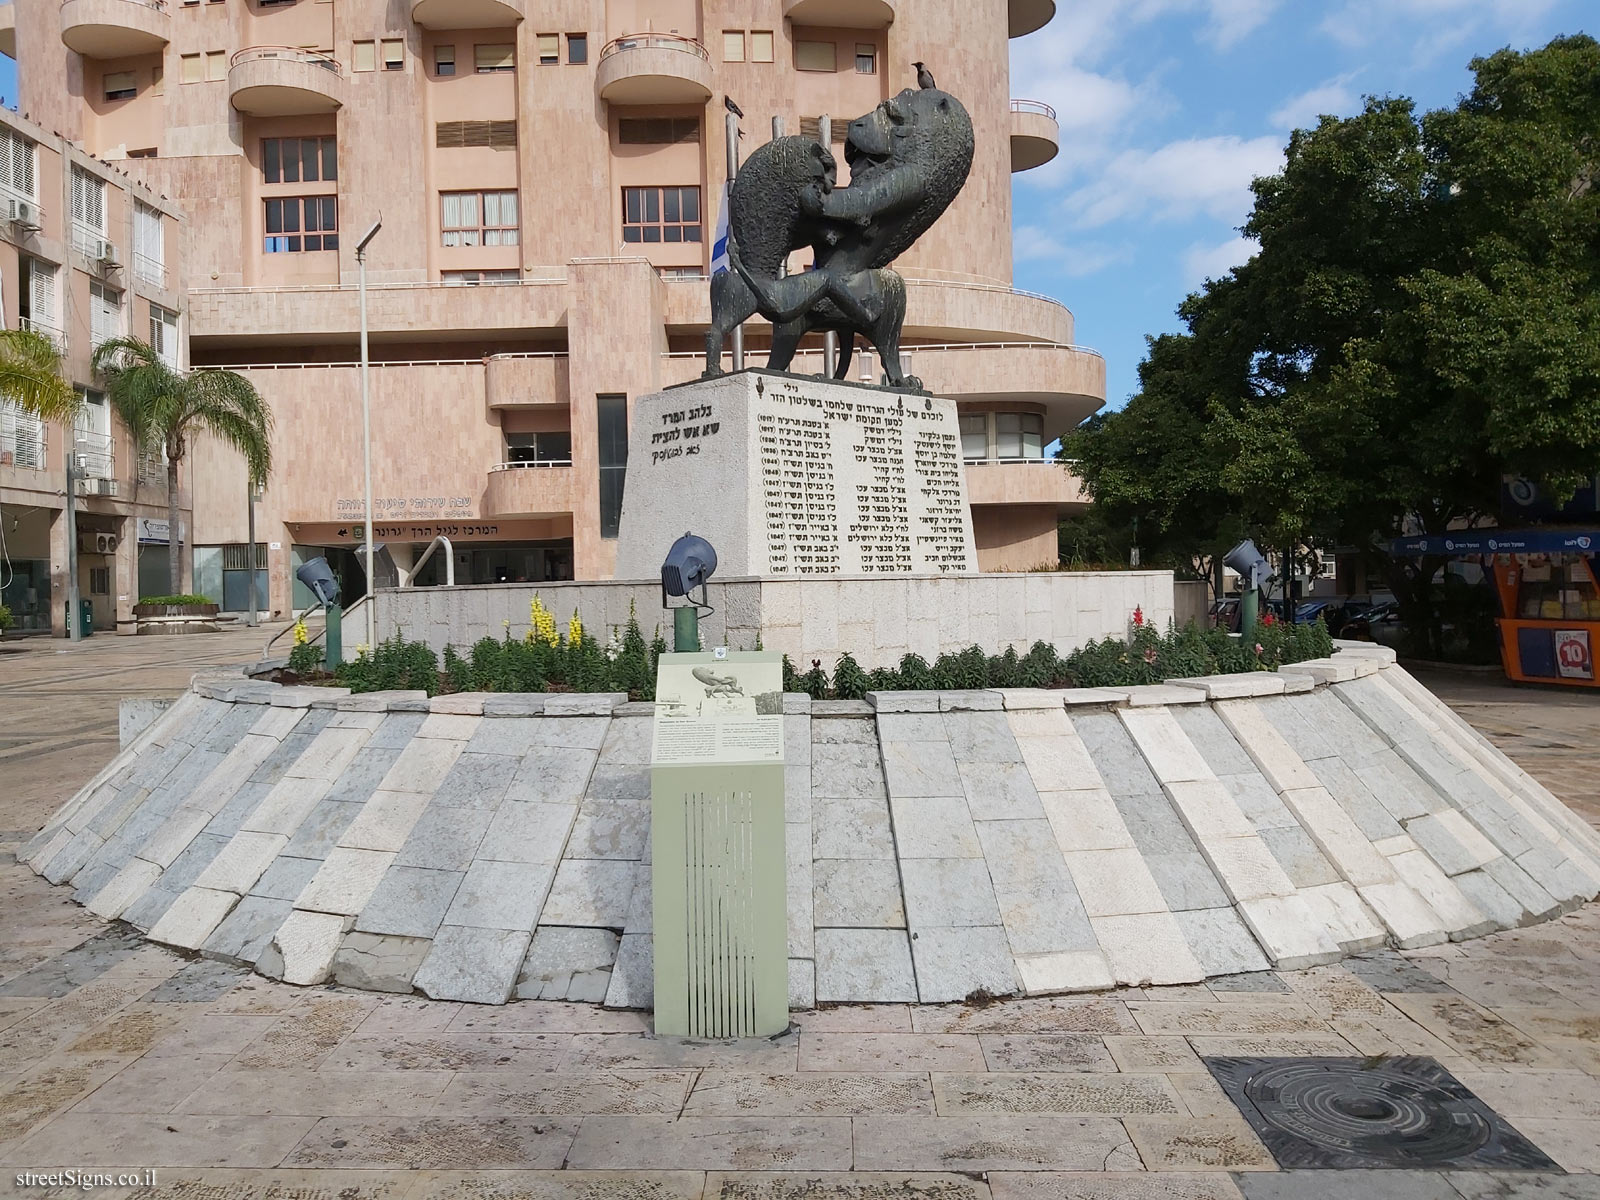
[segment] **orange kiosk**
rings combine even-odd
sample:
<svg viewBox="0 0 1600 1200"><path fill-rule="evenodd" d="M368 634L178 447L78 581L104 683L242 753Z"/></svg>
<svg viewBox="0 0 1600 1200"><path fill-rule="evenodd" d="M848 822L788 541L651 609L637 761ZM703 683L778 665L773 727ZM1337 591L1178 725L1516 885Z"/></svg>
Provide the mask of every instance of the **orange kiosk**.
<svg viewBox="0 0 1600 1200"><path fill-rule="evenodd" d="M1397 540L1392 545L1394 554L1414 557L1439 556L1476 560L1491 576L1501 603L1497 622L1502 660L1507 677L1515 681L1598 688L1594 655L1600 647L1600 529L1549 529L1520 531L1495 529Z"/></svg>

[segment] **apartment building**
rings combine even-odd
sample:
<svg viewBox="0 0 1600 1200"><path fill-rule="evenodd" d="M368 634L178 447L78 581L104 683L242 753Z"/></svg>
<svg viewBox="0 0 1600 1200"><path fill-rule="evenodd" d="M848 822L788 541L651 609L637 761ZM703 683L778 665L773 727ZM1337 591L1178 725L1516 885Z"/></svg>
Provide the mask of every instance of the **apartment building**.
<svg viewBox="0 0 1600 1200"><path fill-rule="evenodd" d="M81 398L77 419L69 424L40 421L0 395L0 602L11 608L18 632L65 634L69 544L76 540L79 595L90 604L94 630L131 629L132 607L140 593L166 593L167 586L167 471L161 453L136 454L91 369L92 352L106 339L131 333L149 340L177 366L184 364L182 270L183 222L176 206L113 166L95 159L56 133L0 108L0 311L6 328L29 328L47 336L61 352L64 372ZM193 519L187 485L181 493L181 527ZM68 466L72 467L74 519L68 518Z"/></svg>
<svg viewBox="0 0 1600 1200"><path fill-rule="evenodd" d="M978 151L969 183L951 211L899 264L911 287L906 337L912 371L959 403L981 566L1022 570L1054 559L1057 515L1084 502L1074 479L1041 457L1049 442L1104 403L1102 360L1074 344L1072 314L1058 301L1012 288L1011 176L1055 155L1056 123L1048 107L1009 96L1008 43L1052 19L1054 0L118 0L26 0L0 8L0 44L18 57L23 111L173 197L190 222L182 282L193 362L247 372L277 414L276 470L256 511L273 609L302 602L291 573L303 558L325 552L363 589L353 563L363 509L355 242L381 218L367 253L375 520L402 573L438 533L452 538L456 581L610 577L625 474L631 400L698 375L709 306L706 270L725 176L724 96L742 107L745 148L769 138L776 118L787 132L814 132L825 113L840 144L848 121L914 82L918 59L973 112ZM195 459L197 562L247 555L245 474L233 455L206 446ZM746 329L751 363L760 364L770 331L758 321ZM802 352L797 369L821 369L820 342ZM435 555L415 581L442 580L446 566ZM876 374L870 353L852 373Z"/></svg>

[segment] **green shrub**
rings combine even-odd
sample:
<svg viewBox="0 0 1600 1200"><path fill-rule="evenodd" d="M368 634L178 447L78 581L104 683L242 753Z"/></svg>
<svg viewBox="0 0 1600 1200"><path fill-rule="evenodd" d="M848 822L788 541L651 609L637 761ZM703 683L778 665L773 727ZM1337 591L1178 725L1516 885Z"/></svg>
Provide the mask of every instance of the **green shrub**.
<svg viewBox="0 0 1600 1200"><path fill-rule="evenodd" d="M10 629L14 623L14 618L11 609L7 605L0 604L0 632Z"/></svg>
<svg viewBox="0 0 1600 1200"><path fill-rule="evenodd" d="M842 654L836 664L833 679L833 693L836 699L853 700L861 700L871 688L869 677L862 669L852 655L847 652Z"/></svg>
<svg viewBox="0 0 1600 1200"><path fill-rule="evenodd" d="M209 597L195 594L178 594L174 595L144 596L140 598L139 603L146 605L162 605L183 606L206 605L214 603Z"/></svg>
<svg viewBox="0 0 1600 1200"><path fill-rule="evenodd" d="M293 647L288 658L288 669L302 678L308 677L320 671L324 667L325 653L322 646L308 642Z"/></svg>

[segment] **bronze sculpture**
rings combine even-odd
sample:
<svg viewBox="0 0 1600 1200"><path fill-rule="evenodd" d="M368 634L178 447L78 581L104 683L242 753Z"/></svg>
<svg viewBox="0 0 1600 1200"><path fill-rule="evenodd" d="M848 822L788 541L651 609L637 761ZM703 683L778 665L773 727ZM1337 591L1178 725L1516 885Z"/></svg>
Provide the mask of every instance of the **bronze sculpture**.
<svg viewBox="0 0 1600 1200"><path fill-rule="evenodd" d="M846 379L856 335L864 336L880 353L887 386L922 391L922 381L903 372L899 341L906 311L906 283L889 265L944 213L964 185L972 163L974 144L971 118L959 100L936 88L906 89L850 124L844 150L852 182L836 188L836 162L830 150L812 138L781 137L753 151L739 170L730 193L729 254L732 267L711 280L712 324L706 335L706 377L719 376L723 341L732 330L758 312L774 323L768 369L787 371L802 338L812 331L836 331L842 338L835 378ZM789 253L809 246L814 250L814 268L793 276L780 274Z"/></svg>

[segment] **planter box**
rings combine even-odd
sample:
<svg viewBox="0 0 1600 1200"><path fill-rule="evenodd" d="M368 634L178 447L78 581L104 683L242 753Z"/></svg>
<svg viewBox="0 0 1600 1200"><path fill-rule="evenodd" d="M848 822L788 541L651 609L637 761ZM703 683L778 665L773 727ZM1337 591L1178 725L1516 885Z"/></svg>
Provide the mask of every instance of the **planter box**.
<svg viewBox="0 0 1600 1200"><path fill-rule="evenodd" d="M137 635L158 634L181 634L215 632L219 629L217 621L219 606L213 603L191 605L137 604L132 608L137 624L136 631Z"/></svg>

